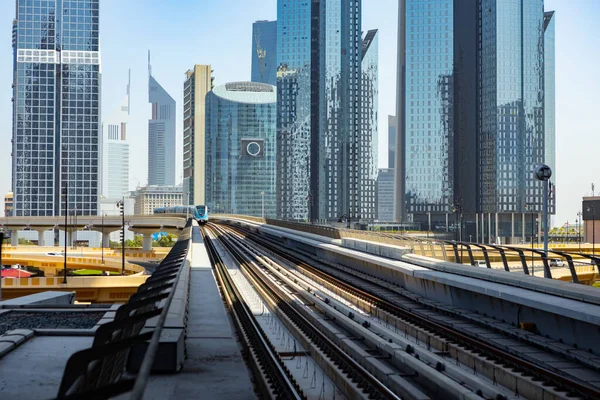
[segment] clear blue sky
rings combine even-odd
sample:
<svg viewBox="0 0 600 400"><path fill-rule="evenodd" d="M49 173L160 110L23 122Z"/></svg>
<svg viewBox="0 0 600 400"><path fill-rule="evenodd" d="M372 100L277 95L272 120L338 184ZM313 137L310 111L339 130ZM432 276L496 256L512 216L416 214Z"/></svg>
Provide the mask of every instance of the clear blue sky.
<svg viewBox="0 0 600 400"><path fill-rule="evenodd" d="M132 70L132 113L127 135L131 141L131 188L147 181L147 120L151 114L147 99L147 50L151 50L153 75L178 102L178 128L177 181L181 181L182 103L184 72L195 64L212 64L217 84L250 78L251 28L255 20L276 18L276 0L230 0L221 2L192 0L101 0L102 103L103 113L108 115L119 103L125 92L128 68ZM546 10L556 10L556 89L558 214L554 223L574 222L581 205L581 196L591 194L591 183L595 182L600 193L600 164L597 155L600 149L600 73L600 22L600 0L546 0ZM379 50L380 59L379 162L381 167L387 166L387 114L395 114L395 93L397 0L363 0L363 32L375 28L380 29ZM0 187L0 205L11 184L11 102L12 64L11 31L15 0L0 0L0 65Z"/></svg>

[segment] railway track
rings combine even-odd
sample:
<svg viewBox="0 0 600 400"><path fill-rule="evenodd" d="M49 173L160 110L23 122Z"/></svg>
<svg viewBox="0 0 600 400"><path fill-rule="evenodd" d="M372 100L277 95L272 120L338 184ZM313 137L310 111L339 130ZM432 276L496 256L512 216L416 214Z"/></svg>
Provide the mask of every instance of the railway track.
<svg viewBox="0 0 600 400"><path fill-rule="evenodd" d="M283 286L272 280L266 279L260 271L257 265L250 261L244 251L230 241L224 238L223 232L217 232L215 227L210 225L204 229L219 237L221 243L234 258L253 285L263 296L276 313L278 317L292 333L305 347L310 349L311 356L329 376L339 389L347 398L394 399L401 399L397 395L345 352L328 337L321 330L307 314L307 304L302 303L295 299L289 297L290 289Z"/></svg>
<svg viewBox="0 0 600 400"><path fill-rule="evenodd" d="M203 235L210 260L215 269L217 281L222 294L230 310L237 329L243 339L245 356L259 384L261 394L266 397L276 399L287 399L300 400L306 398L297 384L290 375L282 361L253 315L244 302L241 295L231 279L220 256L211 240L203 229Z"/></svg>
<svg viewBox="0 0 600 400"><path fill-rule="evenodd" d="M467 334L438 323L435 319L411 311L411 306L399 299L399 294L386 282L380 282L371 276L361 276L348 268L339 268L340 266L325 265L319 260L320 267L316 269L314 260L307 262L307 256L290 254L290 250L283 250L278 244L252 232L238 227L231 227L238 233L247 237L281 259L287 260L299 270L340 294L356 299L357 306L382 318L394 320L395 329L409 331L424 342L442 354L453 356L473 366L474 373L479 365L479 373L488 373L495 384L504 377L506 386L515 391L515 395L523 395L527 393L546 393L544 398L571 398L575 397L592 399L600 398L600 388L585 381L543 367ZM413 305L414 310L424 308Z"/></svg>

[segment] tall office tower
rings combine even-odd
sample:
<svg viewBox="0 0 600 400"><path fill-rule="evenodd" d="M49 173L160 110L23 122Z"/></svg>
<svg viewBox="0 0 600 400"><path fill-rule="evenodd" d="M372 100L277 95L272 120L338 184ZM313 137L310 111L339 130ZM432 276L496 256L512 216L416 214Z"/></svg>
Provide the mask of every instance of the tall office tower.
<svg viewBox="0 0 600 400"><path fill-rule="evenodd" d="M160 84L155 79L152 75L150 60L150 52L148 52L149 88L149 102L152 106L152 115L149 121L148 138L148 185L165 185L170 186L175 184L176 164L176 102Z"/></svg>
<svg viewBox="0 0 600 400"><path fill-rule="evenodd" d="M256 82L260 82L276 86L277 59L276 53L277 45L277 21L258 21L253 24L252 35L252 53L251 76L251 81Z"/></svg>
<svg viewBox="0 0 600 400"><path fill-rule="evenodd" d="M129 74L126 95L122 100L118 108L111 113L103 122L102 151L102 196L109 199L118 199L129 196L129 144L127 140L127 125L130 113L130 79L131 75L129 70Z"/></svg>
<svg viewBox="0 0 600 400"><path fill-rule="evenodd" d="M555 11L544 12L544 118L545 140L545 164L551 167L553 174L551 181L557 183L555 151L556 153L555 137L556 133L555 110ZM555 201L552 205L556 207Z"/></svg>
<svg viewBox="0 0 600 400"><path fill-rule="evenodd" d="M81 215L95 215L97 210L100 124L100 67L99 38L99 0L44 1L16 0L16 18L13 23L13 47L14 53L13 98L12 183L14 195L14 216L47 216L60 215L64 212L63 190L68 190L69 212Z"/></svg>
<svg viewBox="0 0 600 400"><path fill-rule="evenodd" d="M393 169L384 168L378 170L378 174L376 187L377 207L377 212L376 219L380 222L392 222L394 217L393 215L394 205L394 173Z"/></svg>
<svg viewBox="0 0 600 400"><path fill-rule="evenodd" d="M398 127L397 122L397 117L389 115L388 118L388 168L393 169L395 168L395 161L397 134Z"/></svg>
<svg viewBox="0 0 600 400"><path fill-rule="evenodd" d="M378 30L369 30L363 39L361 51L362 58L361 63L360 124L360 134L357 145L359 151L358 158L358 169L359 177L356 191L358 195L358 212L357 219L365 221L373 221L376 216L376 184L378 173L378 54Z"/></svg>
<svg viewBox="0 0 600 400"><path fill-rule="evenodd" d="M267 84L251 82L233 82L218 86L206 95L206 203L211 212L262 216L273 217L275 213L276 139L276 87Z"/></svg>
<svg viewBox="0 0 600 400"><path fill-rule="evenodd" d="M183 154L183 176L184 204L205 204L205 127L206 119L205 112L206 108L205 103L206 94L213 89L213 77L210 65L194 65L194 68L186 72L186 79L184 83L184 104L183 139L184 143Z"/></svg>
<svg viewBox="0 0 600 400"><path fill-rule="evenodd" d="M360 152L368 150L360 142L362 124L360 103L362 74L361 0L312 1L290 0L278 0L277 79L278 96L277 139L278 152L277 179L277 215L285 219L336 220L343 215L349 214L352 219L360 218Z"/></svg>
<svg viewBox="0 0 600 400"><path fill-rule="evenodd" d="M397 113L399 123L396 162L396 218L424 223L430 214L434 225L453 225L458 237L466 238L468 234L481 241L496 241L500 237L513 242L525 236L525 213L541 212L541 184L533 179L533 167L545 160L544 105L553 110L553 105L544 102L544 78L549 88L549 72L544 70L544 23L543 0L435 0L401 0L399 8L398 78Z"/></svg>

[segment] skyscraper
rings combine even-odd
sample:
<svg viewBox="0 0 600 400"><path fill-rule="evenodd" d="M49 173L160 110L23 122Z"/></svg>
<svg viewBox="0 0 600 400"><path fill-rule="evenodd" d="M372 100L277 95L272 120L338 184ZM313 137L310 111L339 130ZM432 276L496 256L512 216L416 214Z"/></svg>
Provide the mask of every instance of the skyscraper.
<svg viewBox="0 0 600 400"><path fill-rule="evenodd" d="M252 31L252 50L251 81L256 82L260 82L272 85L276 85L277 56L276 57L277 41L277 21L257 21L253 24Z"/></svg>
<svg viewBox="0 0 600 400"><path fill-rule="evenodd" d="M105 198L118 199L129 195L129 144L127 140L127 125L130 113L130 78L131 74L129 70L129 77L126 94L117 109L112 112L103 122L102 151L102 194Z"/></svg>
<svg viewBox="0 0 600 400"><path fill-rule="evenodd" d="M374 220L376 216L376 184L378 173L378 61L378 30L369 30L362 41L361 55L360 108L360 134L357 145L358 151L358 156L355 161L358 161L359 174L358 185L356 189L358 202L358 214L356 219L368 221Z"/></svg>
<svg viewBox="0 0 600 400"><path fill-rule="evenodd" d="M14 74L13 79L13 169L12 183L14 195L14 215L50 216L63 214L63 190L68 190L68 204L78 215L95 215L97 211L100 122L99 0L76 0L61 2L48 1L40 2L16 0L16 17L13 24Z"/></svg>
<svg viewBox="0 0 600 400"><path fill-rule="evenodd" d="M253 82L233 82L215 87L206 97L206 204L213 213L228 213L261 216L264 207L264 216L275 217L276 135L276 88L271 85Z"/></svg>
<svg viewBox="0 0 600 400"><path fill-rule="evenodd" d="M372 143L364 144L360 141L363 124L361 117L362 73L361 0L313 1L309 2L298 0L291 1L278 0L277 80L278 98L277 138L278 154L277 196L278 216L285 219L333 220L348 214L353 219L362 218L360 188L361 172L367 167L360 165L362 152L370 152Z"/></svg>
<svg viewBox="0 0 600 400"><path fill-rule="evenodd" d="M425 222L429 213L436 224L450 222L464 239L467 232L480 241L495 241L499 237L514 241L525 232L525 213L541 212L541 183L535 180L532 173L534 166L552 160L548 135L544 133L544 126L553 114L554 105L544 99L547 92L553 91L553 69L544 50L553 47L548 38L554 35L552 19L547 13L544 26L543 0L435 0L401 0L399 9L398 76L397 113L399 123L396 162L396 219L411 218L416 222ZM547 119L544 123L544 106Z"/></svg>
<svg viewBox="0 0 600 400"><path fill-rule="evenodd" d="M396 146L398 125L397 124L397 117L389 115L388 118L388 168L393 169L395 168Z"/></svg>
<svg viewBox="0 0 600 400"><path fill-rule="evenodd" d="M555 155L556 151L555 137L556 133L555 110L555 11L544 12L544 118L545 140L545 163L552 168L553 174L551 181L557 182Z"/></svg>
<svg viewBox="0 0 600 400"><path fill-rule="evenodd" d="M183 139L184 143L183 156L183 177L184 203L201 205L205 203L205 128L206 118L205 114L206 106L205 99L207 94L213 87L212 69L210 65L194 65L194 68L186 72L186 79L184 83L184 118Z"/></svg>
<svg viewBox="0 0 600 400"><path fill-rule="evenodd" d="M176 102L160 84L155 79L152 74L150 62L150 51L148 57L149 81L149 102L152 106L152 115L149 121L148 138L148 185L166 185L170 186L175 184L176 164L176 150L175 146L176 142Z"/></svg>

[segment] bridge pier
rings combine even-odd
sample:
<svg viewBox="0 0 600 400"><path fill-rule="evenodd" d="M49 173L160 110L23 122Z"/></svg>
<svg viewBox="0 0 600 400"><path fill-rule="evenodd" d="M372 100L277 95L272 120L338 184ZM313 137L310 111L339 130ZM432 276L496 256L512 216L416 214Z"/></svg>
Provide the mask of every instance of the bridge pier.
<svg viewBox="0 0 600 400"><path fill-rule="evenodd" d="M102 234L101 247L105 248L109 248L110 246L110 233L104 233Z"/></svg>
<svg viewBox="0 0 600 400"><path fill-rule="evenodd" d="M144 233L143 236L143 245L142 250L152 250L152 234Z"/></svg>
<svg viewBox="0 0 600 400"><path fill-rule="evenodd" d="M15 247L18 246L19 243L18 242L19 237L18 236L18 230L12 230L11 235L11 246Z"/></svg>
<svg viewBox="0 0 600 400"><path fill-rule="evenodd" d="M36 229L36 230L38 234L38 246L46 246L44 235L44 233L48 230L44 228L41 229Z"/></svg>

